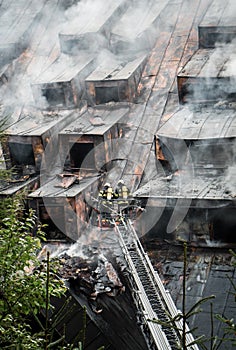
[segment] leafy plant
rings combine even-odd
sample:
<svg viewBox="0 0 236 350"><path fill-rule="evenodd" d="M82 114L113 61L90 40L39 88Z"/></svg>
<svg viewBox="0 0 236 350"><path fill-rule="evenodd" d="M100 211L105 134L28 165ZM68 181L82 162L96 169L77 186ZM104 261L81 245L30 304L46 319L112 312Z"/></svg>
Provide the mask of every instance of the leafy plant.
<svg viewBox="0 0 236 350"><path fill-rule="evenodd" d="M41 246L41 240L44 236L40 226L38 228L36 234L32 234L35 227L36 217L32 210L26 213L19 197L7 203L7 208L4 208L5 217L0 224L0 278L1 282L0 289L0 349L42 349L43 337L36 335L32 335L29 318L30 315L38 315L42 309L48 310L50 307L49 300L51 296L55 296L59 297L66 291L62 281L56 277L55 270L55 266L51 265L49 270L47 263L40 262L37 257L37 253Z"/></svg>
<svg viewBox="0 0 236 350"><path fill-rule="evenodd" d="M186 287L187 265L187 243L185 242L183 243L184 255L183 280L183 289L182 308L182 312L173 317L167 312L167 314L169 321L167 322L163 322L159 320L153 319L155 320L148 320L172 329L179 335L179 344L175 344L182 350L187 350L194 345L202 345L206 340L205 336L198 337L191 341L187 341L188 335L193 334L196 329L191 329L189 330L187 326L189 318L198 313L201 312L200 307L202 304L211 299L215 298L214 295L204 298L202 298L196 303L187 311L186 308ZM203 344L203 349L205 349L204 346ZM212 350L215 348L210 348Z"/></svg>

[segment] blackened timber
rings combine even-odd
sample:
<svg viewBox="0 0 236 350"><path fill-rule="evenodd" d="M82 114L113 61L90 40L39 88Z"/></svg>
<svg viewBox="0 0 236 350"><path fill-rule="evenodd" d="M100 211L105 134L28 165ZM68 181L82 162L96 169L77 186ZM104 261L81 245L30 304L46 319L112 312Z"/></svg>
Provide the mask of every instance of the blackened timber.
<svg viewBox="0 0 236 350"><path fill-rule="evenodd" d="M199 48L212 48L216 46L216 44L223 43L227 43L232 41L236 36L236 25L235 0L227 0L223 2L220 0L214 0L208 9L202 21L200 22L198 30L199 32Z"/></svg>
<svg viewBox="0 0 236 350"><path fill-rule="evenodd" d="M88 103L90 105L95 105L112 101L117 102L133 102L137 94L137 89L147 57L145 52L133 57L111 56L97 67L85 80Z"/></svg>
<svg viewBox="0 0 236 350"><path fill-rule="evenodd" d="M89 75L94 67L94 56L86 52L81 52L79 58L79 59L65 54L61 54L58 59L51 64L32 84L32 86L35 102L39 107L52 109L53 108L58 108L65 109L78 107L80 102L83 97L85 87L84 82L85 78Z"/></svg>
<svg viewBox="0 0 236 350"><path fill-rule="evenodd" d="M35 190L38 187L39 183L39 177L37 176L31 177L26 175L24 176L18 180L1 181L0 190L0 197L6 197L13 196L20 193L20 191L26 190L30 192Z"/></svg>
<svg viewBox="0 0 236 350"><path fill-rule="evenodd" d="M55 111L53 112L41 111L35 108L22 109L18 116L18 120L7 128L6 132L7 136L5 146L6 153L9 154L9 167L16 165L30 165L34 166L37 172L40 170L42 158L46 147L50 142L50 138L57 136L58 132L70 122L76 118L77 119L84 113L83 106L81 104L81 108L73 111L69 110ZM28 159L26 158L28 153Z"/></svg>
<svg viewBox="0 0 236 350"><path fill-rule="evenodd" d="M66 311L64 314L63 321L57 323L56 328L57 332L65 337L66 342L71 342L72 344L79 335L84 326L82 322L84 316L84 312L86 312L86 332L89 336L85 336L85 342L84 346L88 349L97 349L104 346L104 349L115 350L115 347L113 347L105 335L96 324L96 318L96 314L91 311L89 303L81 295L77 296L72 290L68 290L63 298L52 298L51 302L54 308L53 309L52 317L53 319L62 308L66 306ZM112 329L110 329L110 333L112 333ZM94 322L93 317L95 320Z"/></svg>
<svg viewBox="0 0 236 350"><path fill-rule="evenodd" d="M178 74L177 78L179 98L181 103L191 102L192 103L214 103L225 100L234 101L236 90L234 82L235 80L235 74L232 69L232 63L234 59L234 55L232 55L230 46L226 47L223 46L216 49L199 49L185 66Z"/></svg>
<svg viewBox="0 0 236 350"><path fill-rule="evenodd" d="M133 303L131 294L128 290L114 298L105 295L98 298L99 305L103 308L103 312L97 314L91 310L92 301L88 302L82 294L78 294L74 289L70 288L70 292L76 301L78 305L82 305L86 306L87 314L93 325L88 325L87 334L93 334L95 325L100 330L101 334L98 338L103 338L104 343L99 342L91 336L85 338L85 346L89 349L97 349L99 345L106 345L108 340L110 345L105 349L122 349L133 350L134 348L138 350L147 350L148 348L146 341L136 321L136 309ZM77 326L71 328L76 329ZM76 323L72 321L73 325Z"/></svg>
<svg viewBox="0 0 236 350"><path fill-rule="evenodd" d="M194 177L190 180L188 173L183 170L179 172L176 172L170 179L166 176L160 176L155 179L151 180L133 193L134 196L140 198L149 198L149 204L152 203L155 207L155 200L158 207L158 200L162 205L168 201L168 205L175 205L177 199L183 199L183 203L190 206L187 200L190 199L196 202L203 203L206 199L206 208L208 204L209 206L214 207L229 205L235 206L236 188L233 183L229 191L230 184L226 181L229 179L228 174L223 174L214 169L214 173L211 169L212 168L198 169L196 167Z"/></svg>
<svg viewBox="0 0 236 350"><path fill-rule="evenodd" d="M68 188L64 188L60 186L62 180L57 176L56 176L50 180L49 179L40 187L35 191L29 194L28 198L30 206L38 212L41 222L46 223L49 227L53 227L52 232L49 232L50 239L55 239L54 234L54 230L59 231L55 233L61 237L66 237L73 241L77 241L80 236L89 225L91 208L94 206L93 199L91 198L92 194L97 198L98 190L100 186L100 181L99 174L94 174L93 177L85 178L81 179Z"/></svg>
<svg viewBox="0 0 236 350"><path fill-rule="evenodd" d="M117 140L121 137L123 124L122 123L123 118L125 118L129 111L130 105L126 103L102 105L93 108L89 108L81 120L75 121L68 125L59 134L59 140L61 160L64 166L79 171L80 174L85 172L105 170L111 161L117 157L115 153L119 151L116 148Z"/></svg>

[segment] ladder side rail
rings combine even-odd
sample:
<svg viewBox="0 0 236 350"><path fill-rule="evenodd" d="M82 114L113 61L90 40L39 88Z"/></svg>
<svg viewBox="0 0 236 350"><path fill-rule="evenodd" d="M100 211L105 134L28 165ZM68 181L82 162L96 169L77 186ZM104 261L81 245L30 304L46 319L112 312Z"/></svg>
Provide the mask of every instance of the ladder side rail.
<svg viewBox="0 0 236 350"><path fill-rule="evenodd" d="M172 350L164 332L159 324L148 321L150 319L156 318L156 314L153 310L145 291L141 281L139 277L126 245L121 233L117 225L116 224L116 228L119 234L120 243L126 260L129 268L131 269L133 279L135 282L138 292L137 294L141 304L142 308L143 315L149 330L156 345L158 350Z"/></svg>
<svg viewBox="0 0 236 350"><path fill-rule="evenodd" d="M147 253L144 251L143 247L140 242L136 232L134 228L131 224L132 223L128 222L128 226L136 242L139 242L139 248L144 256L151 274L153 276L153 280L155 283L163 299L167 309L172 318L179 314L181 314L181 311L177 309L175 304L170 294L170 292L165 289L157 271L155 271ZM187 323L186 325L186 330L187 334L186 335L187 345L193 342L194 338L192 334L190 333L189 332L189 327ZM180 330L178 331L181 337L182 333L181 329L183 329L183 320L179 320L181 321L175 321L176 328ZM199 350L197 344L195 344L191 346L191 350Z"/></svg>
<svg viewBox="0 0 236 350"><path fill-rule="evenodd" d="M182 314L181 313L180 309L178 312L169 291L167 289L166 293L166 297L169 298L170 311L172 311L172 317L176 316L178 314ZM186 324L186 341L187 347L190 343L194 342L194 338L192 334L192 333L189 332L190 330L188 326L188 324ZM182 336L183 323L183 321L182 319L180 320L175 322L179 330L180 328L180 332ZM188 347L188 349L193 350L199 350L199 348L197 344L194 344L190 346L192 347ZM177 313L176 314L176 309L177 311Z"/></svg>
<svg viewBox="0 0 236 350"><path fill-rule="evenodd" d="M153 273L155 272L147 254L144 250L142 245L132 225L128 220L127 225L129 230L129 234L132 238L133 244L136 248L136 252L138 255L147 275L147 279L149 280L150 286L152 286L154 294L152 294L160 305L159 311L163 310L165 316L160 316L156 309L155 312L156 317L154 319L158 319L163 322L168 322L169 318L166 310L170 311L169 310L166 304L166 299L163 299L162 293L165 290L160 279L160 285L164 288L161 292L158 287L154 278ZM175 329L167 326L167 330L169 334L168 339L173 343L175 337L176 346L179 346L180 338L180 333ZM172 341L169 337L172 331ZM149 299L147 292L145 291ZM166 328L164 325L162 328ZM169 332L168 330L169 327Z"/></svg>

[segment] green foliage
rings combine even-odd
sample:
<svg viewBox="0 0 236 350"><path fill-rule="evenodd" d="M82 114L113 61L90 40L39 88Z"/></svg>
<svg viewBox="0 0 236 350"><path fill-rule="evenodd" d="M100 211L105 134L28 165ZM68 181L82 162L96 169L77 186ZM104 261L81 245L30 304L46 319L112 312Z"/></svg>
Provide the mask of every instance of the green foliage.
<svg viewBox="0 0 236 350"><path fill-rule="evenodd" d="M187 265L187 243L185 242L183 243L184 253L184 260L183 283L183 292L182 309L182 313L180 313L174 317L172 317L167 313L169 321L167 322L163 322L159 320L148 320L172 329L176 332L180 334L180 342L179 349L184 350L188 350L194 344L198 345L200 349L207 350L215 350L219 349L221 345L226 345L231 343L234 347L236 344L236 325L234 319L230 319L221 315L214 315L213 310L213 303L209 304L211 305L210 321L211 325L211 334L208 336L203 335L196 338L191 343L187 344L186 337L189 332L193 334L196 329L192 329L187 331L187 323L189 318L198 313L201 312L200 306L207 301L216 297L214 295L204 298L202 298L196 303L187 311L185 306L186 300L186 287ZM217 336L214 332L214 319L218 319L225 324L225 328L223 336L221 338ZM230 250L232 257L232 265L236 267L236 253L232 250ZM234 289L233 294L236 302L236 285L231 278L231 283Z"/></svg>
<svg viewBox="0 0 236 350"><path fill-rule="evenodd" d="M56 267L51 263L49 271L47 263L40 262L37 258L37 253L41 246L40 240L43 236L40 226L34 236L32 233L35 227L36 218L33 211L25 212L20 199L16 199L8 203L8 207L4 209L5 218L0 222L0 277L1 281L0 290L0 349L41 349L42 339L41 335L33 336L30 328L29 315L36 315L43 309L50 308L49 300L51 296L61 296L65 289L62 281L57 278L55 272Z"/></svg>
<svg viewBox="0 0 236 350"><path fill-rule="evenodd" d="M168 313L167 314L168 318L168 322L163 322L159 320L148 320L154 322L174 330L179 336L180 342L176 346L181 350L186 350L191 349L193 345L202 345L206 340L205 336L203 336L196 338L192 341L188 343L187 340L187 334L193 334L195 329L188 330L187 325L189 318L198 313L202 311L200 309L200 305L211 299L215 298L214 295L204 298L202 298L196 303L187 311L186 308L186 287L187 265L187 243L185 242L183 244L184 254L184 258L183 281L183 291L182 308L182 312L178 313L177 315L173 317ZM204 349L204 344L203 347Z"/></svg>

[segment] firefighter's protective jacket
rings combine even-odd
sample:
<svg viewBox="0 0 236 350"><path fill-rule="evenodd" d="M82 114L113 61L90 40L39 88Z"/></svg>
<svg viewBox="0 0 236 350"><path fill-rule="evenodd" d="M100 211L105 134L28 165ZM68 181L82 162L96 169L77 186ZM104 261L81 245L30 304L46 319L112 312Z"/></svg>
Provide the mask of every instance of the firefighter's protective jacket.
<svg viewBox="0 0 236 350"><path fill-rule="evenodd" d="M107 187L109 188L105 188L99 192L99 199L103 201L111 201L113 199L118 198L118 195L113 191L112 187Z"/></svg>
<svg viewBox="0 0 236 350"><path fill-rule="evenodd" d="M127 203L128 201L128 199L130 192L126 185L122 185L117 188L116 192L118 195L118 203Z"/></svg>

